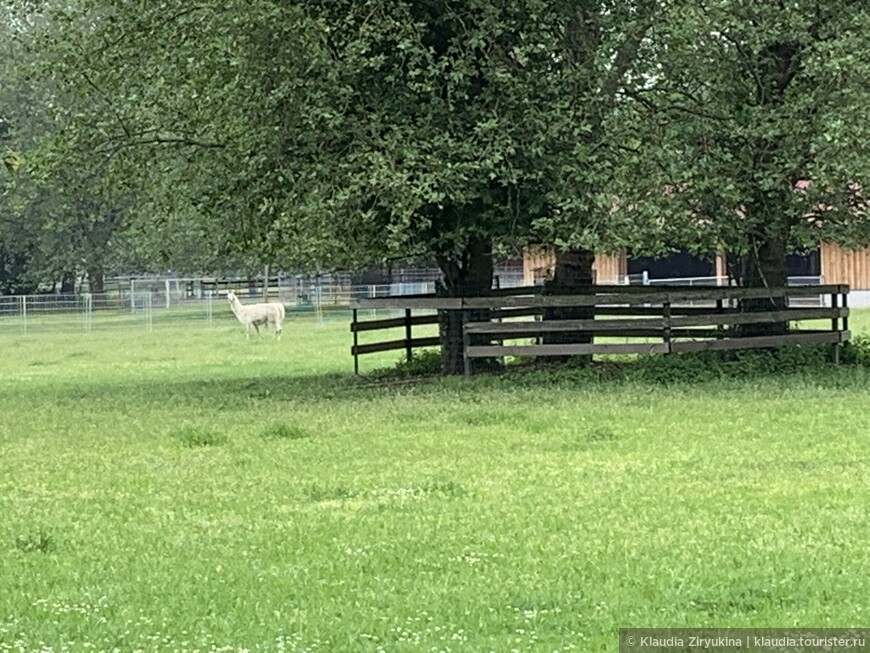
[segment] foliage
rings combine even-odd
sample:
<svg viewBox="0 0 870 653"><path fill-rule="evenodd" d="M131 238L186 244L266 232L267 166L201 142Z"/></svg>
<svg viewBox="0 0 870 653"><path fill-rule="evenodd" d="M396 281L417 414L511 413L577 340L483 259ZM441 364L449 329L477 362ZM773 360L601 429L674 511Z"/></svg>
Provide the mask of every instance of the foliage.
<svg viewBox="0 0 870 653"><path fill-rule="evenodd" d="M80 0L74 3L44 2L43 23L28 34L40 73L65 94L54 110L67 127L39 149L41 164L55 170L71 166L98 167L142 197L153 198L171 220L203 217L208 233L285 267L349 266L394 256L437 255L447 266L461 262L470 241L484 240L488 251L506 252L533 239L592 246L613 244L619 236L609 217L613 201L612 183L624 134L642 126L612 116L616 95L644 48L644 37L660 4L649 0L616 3L532 1L516 7L497 7L481 0L456 5L422 0L365 3L314 0L288 5L267 0L187 3L176 0L142 7L112 0Z"/></svg>
<svg viewBox="0 0 870 653"><path fill-rule="evenodd" d="M777 242L779 250L771 252L776 267L784 268L784 254L792 248L815 246L826 240L862 247L870 243L870 223L863 191L870 168L863 144L868 138L870 91L862 81L870 72L870 10L852 1L782 3L702 0L670 14L657 28L664 38L655 44L653 71L643 88L630 93L629 109L643 112L651 128L638 134L633 204L640 215L650 211L662 217L663 242L689 246L701 252L723 251L764 258L764 245ZM779 283L768 278L767 286Z"/></svg>
<svg viewBox="0 0 870 653"><path fill-rule="evenodd" d="M866 333L860 333L852 338L843 348L841 359L843 363L857 365L866 367L870 367L870 336Z"/></svg>
<svg viewBox="0 0 870 653"><path fill-rule="evenodd" d="M10 293L52 288L60 281L63 290L71 291L74 283L86 277L92 290L100 291L104 274L163 270L168 267L184 272L251 269L248 257L227 256L228 249L213 229L204 230L202 217L188 201L169 213L152 199L154 195L111 153L86 141L88 115L107 116L107 99L102 96L78 98L64 63L75 42L63 40L78 29L60 19L63 12L77 6L45 2L16 7L16 3L6 3L0 10L5 18L0 26L6 55L0 65L0 146L9 176L0 179L0 235L3 245L0 255L0 289ZM153 161L140 160L142 175L150 179L154 173ZM78 76L88 78L87 70L81 70Z"/></svg>
<svg viewBox="0 0 870 653"><path fill-rule="evenodd" d="M869 10L849 0L821 4L725 0L683 1L563 2L539 0L496 6L489 2L307 0L289 4L269 0L187 3L176 0L141 6L117 0L11 1L6 25L25 61L9 75L17 107L41 107L25 138L11 146L25 155L25 173L7 231L17 246L3 258L53 275L83 266L94 279L109 269L171 265L177 269L211 269L229 261L309 268L353 266L384 258L418 256L437 260L451 292L488 291L492 256L534 242L599 251L625 245L650 253L681 245L707 253L724 250L746 256L740 277L751 286L783 284L785 252L826 239L857 246L870 243L870 226L862 193L869 168L866 153Z"/></svg>
<svg viewBox="0 0 870 653"><path fill-rule="evenodd" d="M415 350L410 361L403 359L396 362L394 366L387 368L382 368L372 371L371 376L381 379L402 378L409 378L441 374L441 353L436 349Z"/></svg>
<svg viewBox="0 0 870 653"><path fill-rule="evenodd" d="M756 379L793 375L810 375L823 370L830 365L830 349L825 346L801 346L767 350L746 350L731 352L706 352L641 358L636 366L626 371L626 378L641 381L659 383L667 385L706 382L731 379Z"/></svg>

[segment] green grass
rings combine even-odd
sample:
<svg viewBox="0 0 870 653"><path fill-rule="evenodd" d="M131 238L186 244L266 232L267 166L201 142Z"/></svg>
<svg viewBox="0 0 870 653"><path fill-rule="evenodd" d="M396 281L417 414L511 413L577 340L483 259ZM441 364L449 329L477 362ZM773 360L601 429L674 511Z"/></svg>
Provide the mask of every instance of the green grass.
<svg viewBox="0 0 870 653"><path fill-rule="evenodd" d="M0 335L0 651L169 650L359 651L613 651L619 626L860 626L870 619L867 506L870 502L870 372L846 366L769 377L669 385L625 380L592 382L571 374L539 373L381 387L352 377L347 322L289 320L281 343L267 338L246 342L238 324L80 335ZM362 358L364 371L396 361L394 353ZM869 329L866 311L852 318L853 330Z"/></svg>

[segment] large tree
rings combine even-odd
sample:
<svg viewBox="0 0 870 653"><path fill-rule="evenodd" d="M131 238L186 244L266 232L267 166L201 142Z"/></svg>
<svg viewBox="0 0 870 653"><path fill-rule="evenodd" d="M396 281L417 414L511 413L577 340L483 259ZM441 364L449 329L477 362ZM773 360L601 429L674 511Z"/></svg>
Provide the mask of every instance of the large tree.
<svg viewBox="0 0 870 653"><path fill-rule="evenodd" d="M83 151L101 158L105 174L141 183L140 191L161 198L168 210L192 207L238 247L285 266L354 266L396 256L422 255L436 259L444 275L444 295L486 294L491 287L493 256L534 240L592 249L614 234L607 220L613 201L606 184L614 175L613 130L604 130L616 91L638 53L658 2L531 1L505 5L478 0L457 4L439 0L303 0L292 5L268 0L188 3L177 0L141 6L115 0L81 0L54 4L48 0L52 28L38 44L49 76L71 99L63 107L76 118L52 145L55 152ZM446 369L458 370L456 337L444 348Z"/></svg>
<svg viewBox="0 0 870 653"><path fill-rule="evenodd" d="M76 115L63 108L65 93L49 80L33 76L34 65L43 61L27 53L35 51L33 38L48 28L46 21L38 12L25 15L26 21L4 14L1 28L5 54L0 65L0 141L6 144L6 166L10 174L5 178L0 199L2 250L15 265L7 267L7 274L14 272L5 285L8 292L28 292L60 282L62 291L72 292L78 275L87 278L92 292L102 292L106 266L114 257L111 239L123 219L117 196L101 174L96 160L70 148L62 159L47 153L41 159L36 154L40 144L62 133Z"/></svg>
<svg viewBox="0 0 870 653"><path fill-rule="evenodd" d="M641 88L630 93L642 113L660 129L643 131L630 145L637 145L642 172L636 175L634 206L639 211L658 211L666 240L706 252L723 250L739 256L740 266L735 272L741 283L749 287L785 286L787 253L831 239L848 245L867 244L870 228L863 196L869 180L870 158L866 146L870 132L870 91L865 81L870 73L870 14L865 3L846 0L803 0L792 2L762 0L699 0L672 14L663 29L668 35L654 48L655 71ZM745 304L751 310L782 305L777 300ZM773 330L783 331L787 325L779 323Z"/></svg>

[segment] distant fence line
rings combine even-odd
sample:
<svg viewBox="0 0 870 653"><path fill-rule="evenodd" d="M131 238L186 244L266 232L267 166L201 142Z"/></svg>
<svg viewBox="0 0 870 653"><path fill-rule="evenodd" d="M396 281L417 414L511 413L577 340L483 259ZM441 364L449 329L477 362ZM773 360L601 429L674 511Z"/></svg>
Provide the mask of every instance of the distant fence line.
<svg viewBox="0 0 870 653"><path fill-rule="evenodd" d="M322 278L273 278L265 295L263 285L253 285L246 279L197 280L198 286L190 287L193 280L177 279L128 279L127 289L117 287L108 293L50 294L0 296L0 334L24 334L51 331L89 332L110 329L152 330L157 326L177 324L210 327L217 321L233 319L225 304L226 293L231 290L237 293L244 303L264 301L281 301L287 308L289 313L323 320L324 312L349 309L354 300L434 293L434 281L403 281L387 284L349 285L345 283L327 283ZM524 285L522 275L512 271L503 271L497 282L501 288L514 288ZM680 279L680 283L699 286L722 285L723 278L704 278ZM625 277L614 281L642 285L643 279ZM666 280L649 280L649 286L656 286ZM817 296L807 301L819 301Z"/></svg>
<svg viewBox="0 0 870 653"><path fill-rule="evenodd" d="M192 297L173 288L167 293L165 289L92 294L47 294L0 296L0 334L26 334L53 331L80 332L86 333L107 329L127 329L151 331L157 326L180 324L210 328L216 323L235 320L226 302L226 294L231 290L236 291L244 304L266 301L284 303L289 315L309 316L319 320L331 311L348 309L352 300L434 292L434 283L398 283L386 285L342 286L322 284L274 288L266 296L262 288L235 287L228 285L220 290Z"/></svg>
<svg viewBox="0 0 870 653"><path fill-rule="evenodd" d="M239 295L243 293L262 294L264 285L269 287L269 294L286 296L310 294L314 288L332 289L336 293L347 293L351 288L376 286L380 289L393 288L390 294L405 294L400 289L404 285L432 284L442 276L437 268L399 268L389 271L389 281L371 279L363 281L354 281L354 275L347 272L338 272L304 275L271 274L267 280L264 276L202 277L136 276L111 277L105 280L105 294L116 295L139 292L158 292L165 296L182 296L189 299L203 299L209 295L222 295L231 290ZM495 286L515 286L524 284L522 265L501 264L495 268ZM78 292L83 293L88 290L86 283Z"/></svg>

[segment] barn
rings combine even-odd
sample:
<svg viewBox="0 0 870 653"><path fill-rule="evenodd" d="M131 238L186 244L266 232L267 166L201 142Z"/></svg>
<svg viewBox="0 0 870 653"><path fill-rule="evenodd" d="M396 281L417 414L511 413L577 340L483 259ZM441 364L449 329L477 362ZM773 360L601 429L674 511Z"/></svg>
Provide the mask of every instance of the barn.
<svg viewBox="0 0 870 653"><path fill-rule="evenodd" d="M624 248L616 252L597 254L593 267L594 276L598 284L647 283L653 284L664 282L718 285L729 285L728 262L725 254L706 257L694 255L685 251L678 251L663 257L636 257ZM814 250L789 255L787 263L790 282L796 284L848 284L852 290L850 297L853 306L870 306L870 250L849 250L835 244L827 243ZM550 250L540 247L529 247L524 250L523 263L524 284L530 285L541 283L552 274L554 256Z"/></svg>

